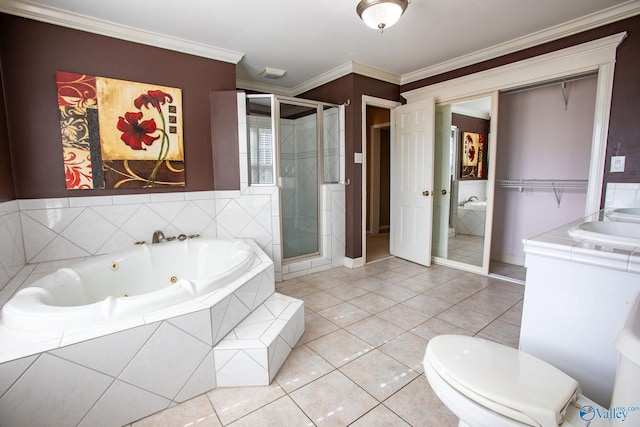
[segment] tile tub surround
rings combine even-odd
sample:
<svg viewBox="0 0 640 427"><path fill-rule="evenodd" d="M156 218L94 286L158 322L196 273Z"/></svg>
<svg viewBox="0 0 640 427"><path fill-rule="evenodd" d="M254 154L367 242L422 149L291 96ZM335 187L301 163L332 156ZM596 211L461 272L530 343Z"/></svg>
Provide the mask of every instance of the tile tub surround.
<svg viewBox="0 0 640 427"><path fill-rule="evenodd" d="M479 336L514 347L518 345L523 286L442 266L422 267L393 257L354 269L340 267L277 283L277 292L304 300L306 331L270 386L219 388L134 423L132 427L168 425L247 426L378 426L454 427L459 421L434 394L422 372L422 360L428 340L437 334L454 333Z"/></svg>
<svg viewBox="0 0 640 427"><path fill-rule="evenodd" d="M193 303L187 303L153 313L143 319L131 319L97 330L87 330L43 342L15 342L16 335L4 330L0 332L1 363L0 368L0 410L2 421L12 425L88 425L122 425L202 394L217 386L217 372L223 368L227 386L247 383L247 371L237 370L238 382L234 384L229 379L237 365L238 354L229 354L224 347L218 355L218 346L231 330L233 337L250 333L268 355L262 370L272 378L305 329L300 301L275 294L273 262L253 243L257 258L250 271L224 289L204 297ZM259 370L251 371L254 384L266 384ZM255 342L248 350L238 345L237 353L255 352ZM243 320L250 319L240 329L234 330Z"/></svg>
<svg viewBox="0 0 640 427"><path fill-rule="evenodd" d="M184 192L132 195L22 200L0 204L0 249L4 255L0 264L0 287L4 286L27 264L78 258L114 252L129 248L136 241L149 241L154 230L162 230L165 235L196 234L211 238L252 238L274 261L276 280L281 280L283 272L281 264L279 190L273 186L244 186L243 191L218 191ZM322 233L323 256L292 269L298 274L306 274L344 263L345 232L344 185L328 184L323 186ZM291 274L290 268L285 268L284 274Z"/></svg>
<svg viewBox="0 0 640 427"><path fill-rule="evenodd" d="M469 209L462 207L458 207L457 211L456 234L479 236L484 236L485 232L486 213L486 209Z"/></svg>

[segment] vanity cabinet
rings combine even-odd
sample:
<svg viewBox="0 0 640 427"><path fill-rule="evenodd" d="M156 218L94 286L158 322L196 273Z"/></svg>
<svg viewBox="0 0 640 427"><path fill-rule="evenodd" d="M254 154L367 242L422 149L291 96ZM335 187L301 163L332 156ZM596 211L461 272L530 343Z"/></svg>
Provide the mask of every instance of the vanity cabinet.
<svg viewBox="0 0 640 427"><path fill-rule="evenodd" d="M609 406L616 371L618 356L615 340L640 289L640 248L630 249L611 248L573 239L567 234L567 230L576 224L594 218L586 218L524 241L527 271L520 339L520 349L550 363L579 381L583 393L604 407Z"/></svg>

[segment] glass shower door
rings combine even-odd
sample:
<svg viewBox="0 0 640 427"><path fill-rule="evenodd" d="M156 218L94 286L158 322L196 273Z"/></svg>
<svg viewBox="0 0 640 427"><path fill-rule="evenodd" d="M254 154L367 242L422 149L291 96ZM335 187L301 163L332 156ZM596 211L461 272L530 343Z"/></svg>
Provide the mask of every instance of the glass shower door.
<svg viewBox="0 0 640 427"><path fill-rule="evenodd" d="M278 141L281 196L282 242L284 260L312 255L319 253L319 146L318 141L319 117L317 105L307 105L301 103L278 101L279 124L279 134Z"/></svg>

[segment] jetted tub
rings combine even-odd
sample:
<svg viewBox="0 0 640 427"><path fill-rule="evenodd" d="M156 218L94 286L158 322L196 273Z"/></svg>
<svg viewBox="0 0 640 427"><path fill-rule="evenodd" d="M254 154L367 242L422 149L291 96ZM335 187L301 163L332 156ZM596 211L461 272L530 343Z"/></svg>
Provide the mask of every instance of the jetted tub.
<svg viewBox="0 0 640 427"><path fill-rule="evenodd" d="M2 323L7 327L18 331L41 332L62 332L76 328L80 325L84 328L100 325L109 322L146 314L202 296L224 286L239 277L252 266L254 259L253 249L243 240L206 239L199 238L182 241L165 242L153 245L142 245L121 253L97 257L68 268L64 268L35 282L30 286L19 291L2 309Z"/></svg>

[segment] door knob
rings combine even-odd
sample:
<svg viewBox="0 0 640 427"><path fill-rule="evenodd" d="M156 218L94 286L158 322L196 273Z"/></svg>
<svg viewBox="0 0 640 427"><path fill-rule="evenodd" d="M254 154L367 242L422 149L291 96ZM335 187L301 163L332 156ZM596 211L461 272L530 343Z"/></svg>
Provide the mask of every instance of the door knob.
<svg viewBox="0 0 640 427"><path fill-rule="evenodd" d="M428 190L426 190L422 192L422 195L425 196L429 196L429 194L430 194Z"/></svg>
<svg viewBox="0 0 640 427"><path fill-rule="evenodd" d="M447 191L448 190L444 189L441 191L442 195L446 195L447 193Z"/></svg>

